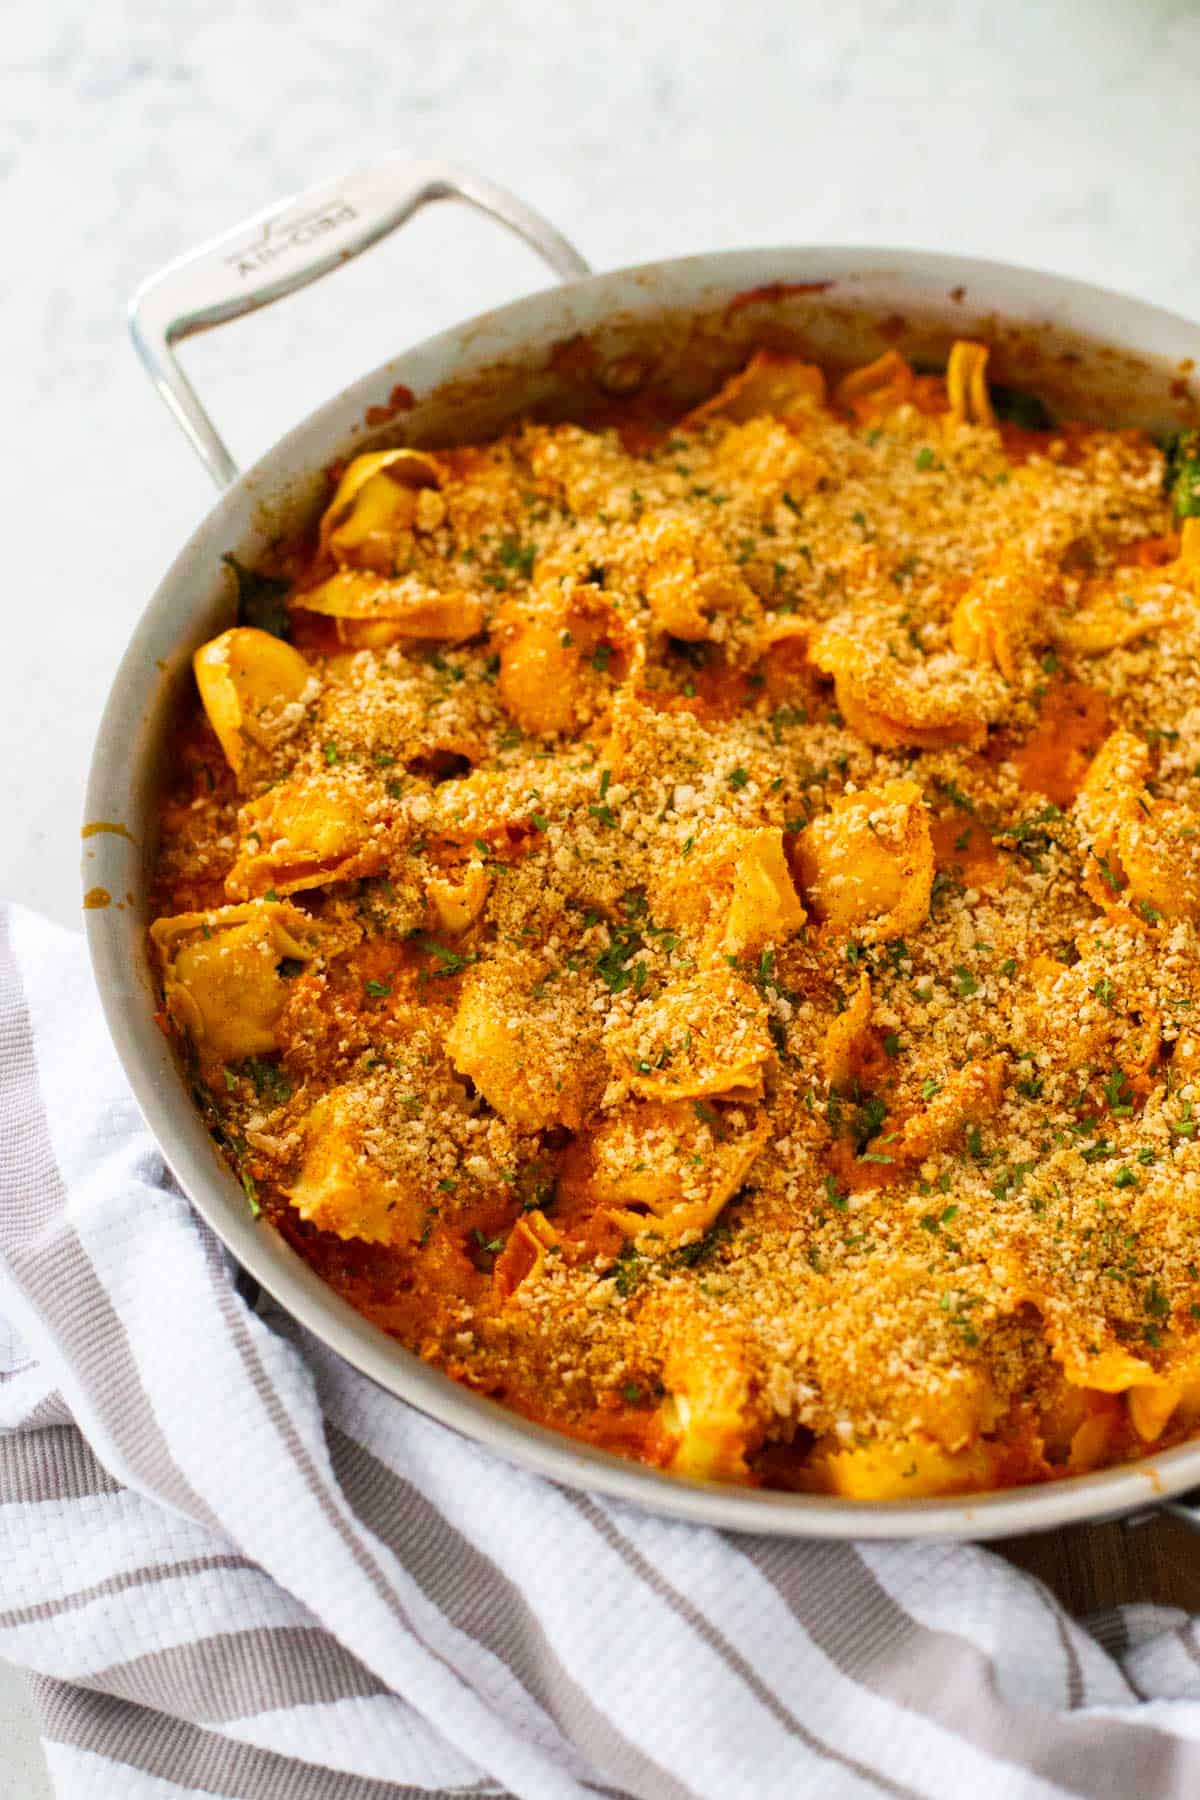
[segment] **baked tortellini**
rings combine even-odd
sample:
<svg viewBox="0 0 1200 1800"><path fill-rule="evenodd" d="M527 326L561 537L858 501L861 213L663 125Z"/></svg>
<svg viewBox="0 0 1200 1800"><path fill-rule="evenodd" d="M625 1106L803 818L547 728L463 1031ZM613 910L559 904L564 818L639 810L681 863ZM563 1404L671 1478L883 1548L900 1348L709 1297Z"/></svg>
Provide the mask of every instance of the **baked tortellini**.
<svg viewBox="0 0 1200 1800"><path fill-rule="evenodd" d="M740 424L758 420L764 415L798 423L802 428L805 417L812 408L823 406L827 392L826 378L820 367L784 353L762 350L755 352L745 367L728 378L715 394L687 415L686 423L694 426L717 420Z"/></svg>
<svg viewBox="0 0 1200 1800"><path fill-rule="evenodd" d="M240 850L225 881L232 898L290 894L326 884L376 873L385 863L387 812L380 814L379 803L370 790L344 773L322 770L273 787L243 807L239 816Z"/></svg>
<svg viewBox="0 0 1200 1800"><path fill-rule="evenodd" d="M928 913L934 870L932 839L921 789L913 781L901 780L843 795L798 838L795 856L803 888L820 919L838 936L856 934L869 943L900 937L918 928Z"/></svg>
<svg viewBox="0 0 1200 1800"><path fill-rule="evenodd" d="M852 729L869 743L881 749L914 748L932 750L960 745L978 749L985 741L990 717L1000 715L1003 704L995 687L971 674L964 661L953 652L942 652L904 664L862 636L846 618L836 619L815 634L808 650L813 664L833 677L839 710Z"/></svg>
<svg viewBox="0 0 1200 1800"><path fill-rule="evenodd" d="M566 969L560 971L520 952L499 956L471 968L465 976L459 1001L445 1038L446 1050L456 1070L470 1079L502 1118L529 1131L561 1125L577 1130L597 1100L605 1078L599 1043L590 1031L587 988Z"/></svg>
<svg viewBox="0 0 1200 1800"><path fill-rule="evenodd" d="M193 657L194 674L202 704L231 769L240 778L245 771L248 756L280 746L301 727L307 705L316 698L320 684L314 670L298 651L278 637L251 627L235 627L203 645Z"/></svg>
<svg viewBox="0 0 1200 1800"><path fill-rule="evenodd" d="M196 693L171 740L154 873L151 942L165 1032L251 1211L362 1315L432 1366L536 1422L679 1475L881 1505L1078 1477L1200 1435L1200 439L1180 390L1171 441L1052 417L1055 393L1080 391L1087 365L1046 363L1046 395L1005 387L1020 342L948 341L899 318L855 326L873 361L820 370L798 345L845 339L845 296L766 288L742 295L694 336L650 344L586 335L551 346L538 395L587 395L582 423L536 414L485 441L418 449L402 389L368 415L369 448L330 469L324 504L255 571L236 560L239 619L195 654Z"/></svg>
<svg viewBox="0 0 1200 1800"><path fill-rule="evenodd" d="M342 569L298 598L297 604L304 612L333 619L340 641L350 649L378 649L407 641L439 641L456 644L481 634L485 613L480 598L460 589L437 589L412 574L389 578L356 569Z"/></svg>
<svg viewBox="0 0 1200 1800"><path fill-rule="evenodd" d="M800 931L806 920L806 911L795 889L781 829L768 827L747 828L730 825L714 831L695 848L686 866L675 868L656 894L663 916L696 933L702 958L736 958L756 954L767 944L783 943Z"/></svg>
<svg viewBox="0 0 1200 1800"><path fill-rule="evenodd" d="M670 1467L677 1473L701 1479L734 1480L747 1477L746 1451L761 1435L755 1402L755 1372L745 1335L713 1319L694 1315L669 1320L669 1346L664 1365L664 1383L668 1391L661 1407L662 1430L670 1449Z"/></svg>
<svg viewBox="0 0 1200 1800"><path fill-rule="evenodd" d="M347 467L321 520L319 548L343 565L391 572L409 537L416 532L433 533L445 519L445 506L441 494L441 476L436 458L408 449L395 449L365 454L353 459Z"/></svg>
<svg viewBox="0 0 1200 1800"><path fill-rule="evenodd" d="M592 583L569 576L536 585L528 597L506 603L497 614L491 633L498 660L498 691L505 707L520 729L540 737L574 733L603 713L616 687L640 665L641 646L603 591Z"/></svg>
<svg viewBox="0 0 1200 1800"><path fill-rule="evenodd" d="M591 1190L595 1199L624 1234L634 1240L660 1240L677 1245L694 1239L714 1224L723 1207L747 1177L770 1130L767 1119L751 1107L694 1101L646 1101L614 1106L591 1131L587 1141L592 1163Z"/></svg>
<svg viewBox="0 0 1200 1800"><path fill-rule="evenodd" d="M665 987L661 994L638 1010L632 1020L609 1030L604 1043L612 1070L639 1097L660 1100L693 1099L710 1096L755 1100L762 1097L765 1068L774 1055L766 1006L754 987L726 967L709 970Z"/></svg>
<svg viewBox="0 0 1200 1800"><path fill-rule="evenodd" d="M1075 810L1087 865L1085 884L1092 897L1107 910L1128 906L1148 924L1165 917L1200 918L1200 808L1187 803L1163 803L1149 788L1150 756L1145 740L1121 729L1108 738L1088 770Z"/></svg>
<svg viewBox="0 0 1200 1800"><path fill-rule="evenodd" d="M712 641L732 651L753 654L762 612L759 600L714 534L698 530L690 520L675 514L665 514L647 524L640 553L642 589L654 624L671 637L689 643Z"/></svg>
<svg viewBox="0 0 1200 1800"><path fill-rule="evenodd" d="M316 954L321 932L307 915L284 901L229 906L161 918L151 926L151 936L161 964L166 1008L173 1021L189 1038L204 1064L223 1064L266 1054L277 1049L277 1026L289 996L289 978Z"/></svg>
<svg viewBox="0 0 1200 1800"><path fill-rule="evenodd" d="M487 1205L503 1186L502 1172L515 1152L514 1139L502 1122L474 1117L465 1089L452 1078L423 1027L414 1021L385 1064L362 1070L317 1097L299 1122L300 1151L286 1195L302 1220L341 1239L401 1247L417 1243L438 1215L467 1215L476 1204Z"/></svg>
<svg viewBox="0 0 1200 1800"><path fill-rule="evenodd" d="M996 423L987 382L988 346L969 340L959 340L952 347L947 365L946 382L949 415L954 422L990 426Z"/></svg>

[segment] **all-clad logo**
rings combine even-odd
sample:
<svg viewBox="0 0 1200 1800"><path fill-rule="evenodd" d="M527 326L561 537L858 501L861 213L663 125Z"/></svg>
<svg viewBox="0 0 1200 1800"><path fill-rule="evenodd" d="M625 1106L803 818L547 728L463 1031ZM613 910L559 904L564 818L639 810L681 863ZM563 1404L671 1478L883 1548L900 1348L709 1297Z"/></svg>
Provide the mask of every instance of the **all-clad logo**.
<svg viewBox="0 0 1200 1800"><path fill-rule="evenodd" d="M228 265L243 277L261 272L278 259L311 243L316 239L359 216L355 207L344 199L336 199L323 206L299 215L270 221L263 226L257 238L242 246L225 259Z"/></svg>

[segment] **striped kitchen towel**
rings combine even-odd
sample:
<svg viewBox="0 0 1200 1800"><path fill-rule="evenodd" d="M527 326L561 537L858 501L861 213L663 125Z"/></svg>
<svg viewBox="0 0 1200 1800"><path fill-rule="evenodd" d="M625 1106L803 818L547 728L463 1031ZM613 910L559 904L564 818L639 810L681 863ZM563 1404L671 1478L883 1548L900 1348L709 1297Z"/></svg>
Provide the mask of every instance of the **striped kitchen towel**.
<svg viewBox="0 0 1200 1800"><path fill-rule="evenodd" d="M391 1800L401 1795L621 1796L765 1800L780 1796L1193 1796L1200 1792L1200 1632L1195 1621L1161 1608L1128 1608L1091 1633L1066 1616L1040 1586L982 1549L957 1545L821 1544L726 1536L564 1490L516 1469L383 1394L275 1312L253 1313L236 1292L229 1260L172 1183L130 1100L106 1037L79 939L15 908L0 914L0 1655L28 1669L53 1779L64 1800L220 1795L242 1800Z"/></svg>

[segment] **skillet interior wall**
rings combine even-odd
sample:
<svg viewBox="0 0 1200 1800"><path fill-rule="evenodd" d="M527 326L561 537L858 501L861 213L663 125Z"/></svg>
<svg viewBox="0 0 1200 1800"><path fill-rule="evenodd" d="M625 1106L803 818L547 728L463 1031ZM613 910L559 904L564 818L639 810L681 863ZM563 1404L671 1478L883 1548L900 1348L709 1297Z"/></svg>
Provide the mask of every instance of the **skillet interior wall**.
<svg viewBox="0 0 1200 1800"><path fill-rule="evenodd" d="M405 444L433 448L472 442L497 434L525 415L546 422L568 420L598 428L632 403L665 420L708 395L758 347L797 352L837 373L863 364L893 347L919 367L941 369L956 337L976 337L993 347L988 376L996 383L1035 392L1059 420L1136 427L1160 434L1200 423L1200 394L1178 363L1142 357L1047 321L1013 321L991 306L978 306L962 287L905 301L903 310L864 308L851 281L832 281L823 292L797 291L785 283L769 283L714 306L617 314L597 328L555 339L462 378L451 377L382 424L363 423L339 448L340 455ZM259 520L262 537L281 539L306 530L320 510L325 484L311 477L261 501ZM389 410L386 383L373 403Z"/></svg>

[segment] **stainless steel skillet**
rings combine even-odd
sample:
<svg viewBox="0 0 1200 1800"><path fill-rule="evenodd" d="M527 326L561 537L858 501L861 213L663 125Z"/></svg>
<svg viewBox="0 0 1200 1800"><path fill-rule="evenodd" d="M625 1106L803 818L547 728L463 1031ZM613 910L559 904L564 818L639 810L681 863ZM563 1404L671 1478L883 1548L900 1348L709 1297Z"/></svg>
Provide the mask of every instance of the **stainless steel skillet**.
<svg viewBox="0 0 1200 1800"><path fill-rule="evenodd" d="M1180 1496L1200 1486L1200 1442L1090 1476L962 1499L873 1504L686 1482L571 1442L465 1390L372 1327L319 1280L267 1225L251 1218L243 1193L208 1137L154 1016L156 1003L145 943L147 882L155 847L155 811L165 741L196 645L229 623L234 604L220 557L230 550L250 565L318 506L327 464L378 441L434 444L475 439L532 410L553 416L596 416L614 398L647 385L684 403L702 396L756 344L799 345L827 364L859 364L892 344L919 360L943 358L955 336L986 337L998 379L1033 389L1062 414L1153 429L1200 421L1200 392L1188 377L1200 351L1200 326L1136 299L1014 266L917 251L805 246L696 255L595 276L562 235L503 190L455 167L397 156L284 202L174 263L143 286L131 306L132 335L151 378L223 492L152 596L115 677L97 737L87 795L83 872L91 958L113 1040L144 1117L194 1205L251 1275L304 1325L389 1391L488 1447L549 1477L713 1526L801 1536L989 1538L1167 1506L1200 1525ZM175 357L182 339L279 299L362 252L431 202L464 201L516 232L538 251L561 283L442 332L352 383L240 474Z"/></svg>

